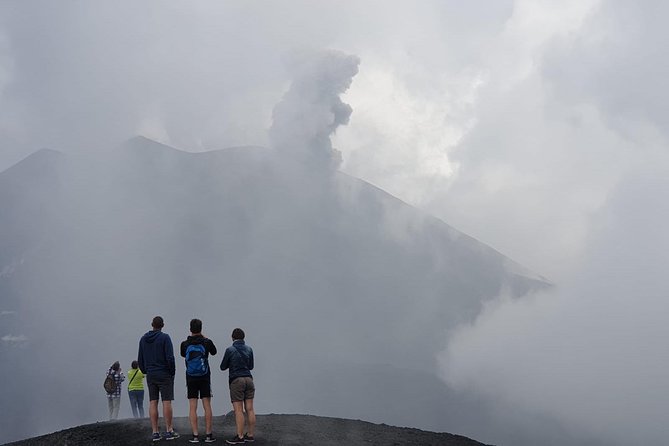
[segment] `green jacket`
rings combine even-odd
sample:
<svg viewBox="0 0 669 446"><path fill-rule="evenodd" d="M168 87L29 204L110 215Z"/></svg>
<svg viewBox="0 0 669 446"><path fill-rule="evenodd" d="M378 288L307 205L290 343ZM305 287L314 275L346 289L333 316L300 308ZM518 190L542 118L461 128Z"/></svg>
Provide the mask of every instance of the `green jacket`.
<svg viewBox="0 0 669 446"><path fill-rule="evenodd" d="M143 380L145 376L139 368L135 369L130 369L127 373L128 391L139 390L144 390Z"/></svg>

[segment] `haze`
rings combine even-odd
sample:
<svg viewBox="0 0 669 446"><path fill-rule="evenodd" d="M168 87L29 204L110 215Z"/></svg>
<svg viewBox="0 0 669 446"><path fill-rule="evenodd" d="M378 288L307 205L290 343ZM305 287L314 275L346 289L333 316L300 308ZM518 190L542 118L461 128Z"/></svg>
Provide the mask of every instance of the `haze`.
<svg viewBox="0 0 669 446"><path fill-rule="evenodd" d="M276 221L333 222L338 234L358 235L327 203L318 208L316 197L347 198L352 210L377 201L349 184L333 192L325 187L337 170L373 184L522 264L526 278L546 277L554 286L526 294L500 286L508 273L488 250L462 277L482 280L489 294L439 307L436 281L401 282L405 295L433 296L412 306L394 302L384 314L372 300L397 291L387 283L354 304L330 300L365 287L340 281L315 301L304 300L319 287L305 287L295 301L253 302L254 317L246 320L252 346L258 345L259 378L269 383L287 373L277 351L291 352L301 340L320 355L307 361L321 367L299 372L299 377L326 375L331 394L291 400L277 390L287 382L268 384L265 409L259 395L258 412L299 412L354 417L457 433L497 445L576 444L665 444L665 415L668 400L666 335L668 239L662 224L669 219L667 88L665 3L605 1L426 1L347 2L75 2L5 1L0 4L0 172L45 146L66 155L67 188L78 201L51 203L56 215L65 215L62 259L71 253L78 263L42 272L51 279L86 274L91 280L57 290L63 302L42 303L41 318L26 320L17 309L8 285L0 289L0 353L39 365L57 385L52 393L26 396L34 384L51 389L42 374L23 374L2 385L4 414L23 400L53 408L54 418L45 421L43 408L34 408L34 417L12 419L23 436L105 418L100 376L114 359L127 366L152 316L162 313L175 343L183 338L189 318L202 315L206 332L224 347L246 295L269 294L278 279L283 293L291 290L286 274L304 277L331 269L333 278L348 277L342 257L332 256L309 271L309 261L334 247L324 230L293 251L303 269L268 278L243 265L267 268L285 252L267 252L261 241L272 242ZM266 178L256 172L249 185L283 185L303 203L232 201L259 218L249 223L246 241L267 235L241 258L226 259L230 271L260 282L255 289L209 279L206 260L187 251L235 240L209 238L207 214L151 214L152 223L162 218L193 234L188 243L151 254L181 260L183 269L146 270L140 258L124 257L138 240L123 239L127 223L135 229L148 204L165 211L179 185L158 182L164 202L125 202L126 192L115 189L121 172L139 182L143 167L134 156L109 155L122 143L137 134L192 153L245 145L274 148L287 163ZM431 225L395 203L362 226L414 247L413 228ZM365 383L391 383L352 411L337 403L337 367L351 362ZM420 414L401 412L412 396L406 381L420 368L441 400L424 403ZM402 272L442 266L436 253L430 259L374 244L403 259ZM229 178L244 178L266 153L260 150L227 166ZM21 268L22 257L0 253L0 283ZM62 351L44 351L28 328L48 332ZM209 292L214 285L233 298L205 317L218 298ZM201 293L194 312L186 300L165 304L161 297L171 293L195 299ZM226 412L224 378L219 377L217 413ZM194 198L193 209L208 209L206 191L188 183L203 194ZM358 309L346 323L327 322L328 310L339 316ZM140 303L132 309L109 304L117 296ZM81 395L57 391L83 379ZM299 333L288 329L297 318L310 321ZM298 316L276 322L271 310ZM384 363L392 376L373 380ZM166 173L183 162L167 156ZM107 227L114 243L96 237ZM290 230L284 246L302 239ZM75 340L86 339L83 356L82 360ZM62 309L73 307L87 310L75 315ZM323 378L305 385L323 389ZM170 283L155 283L170 270ZM375 315L366 326L363 309ZM49 179L35 178L36 190ZM243 218L230 227L245 228ZM401 348L420 344L419 352ZM99 290L95 297L80 293Z"/></svg>

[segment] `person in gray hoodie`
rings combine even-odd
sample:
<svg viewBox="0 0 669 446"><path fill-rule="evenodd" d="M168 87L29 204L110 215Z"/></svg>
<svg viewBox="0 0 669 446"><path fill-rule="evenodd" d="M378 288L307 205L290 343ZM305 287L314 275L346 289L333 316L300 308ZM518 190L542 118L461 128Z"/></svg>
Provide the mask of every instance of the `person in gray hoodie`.
<svg viewBox="0 0 669 446"><path fill-rule="evenodd" d="M138 361L139 368L146 376L150 404L149 412L152 428L152 441L161 441L161 436L158 424L158 400L162 398L163 408L163 415L167 429L163 437L167 440L177 439L180 435L174 431L172 424L173 413L172 408L172 401L174 397L174 380L176 368L173 346L170 336L162 331L164 324L163 317L157 316L152 319L152 330L143 335L139 342Z"/></svg>

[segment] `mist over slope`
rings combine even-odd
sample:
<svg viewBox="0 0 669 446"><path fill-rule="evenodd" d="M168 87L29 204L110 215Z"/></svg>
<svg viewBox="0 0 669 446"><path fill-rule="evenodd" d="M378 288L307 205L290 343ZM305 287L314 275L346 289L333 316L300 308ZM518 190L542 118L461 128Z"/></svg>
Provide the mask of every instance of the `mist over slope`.
<svg viewBox="0 0 669 446"><path fill-rule="evenodd" d="M233 327L243 326L258 357L259 412L308 412L313 414L359 416L369 420L436 429L455 427L428 408L412 401L397 402L392 394L380 394L356 408L350 408L350 379L383 383L398 392L411 385L405 376L436 377L435 354L443 348L446 332L457 323L475 318L483 302L505 291L516 296L547 284L490 248L360 180L335 172L325 175L269 149L249 146L195 154L182 152L144 138L136 138L107 154L79 158L44 149L0 174L0 275L2 322L1 345L3 375L9 382L2 387L4 441L104 417L104 395L98 381L109 363L118 358L125 369L136 354L137 342L153 315L162 314L175 343L186 336L189 318L202 317L206 334L223 348ZM225 406L225 375L214 376L217 405ZM418 384L415 402L434 393L427 385ZM58 400L58 413L44 400ZM183 375L180 367L177 373L177 396Z"/></svg>

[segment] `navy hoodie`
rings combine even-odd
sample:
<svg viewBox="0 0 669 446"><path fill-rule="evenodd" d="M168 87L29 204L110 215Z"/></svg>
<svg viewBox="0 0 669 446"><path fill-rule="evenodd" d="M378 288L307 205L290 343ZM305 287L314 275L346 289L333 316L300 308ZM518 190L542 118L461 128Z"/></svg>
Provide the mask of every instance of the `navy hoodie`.
<svg viewBox="0 0 669 446"><path fill-rule="evenodd" d="M173 345L169 335L159 330L152 330L143 335L139 342L138 361L139 369L145 374L153 378L168 377L175 375L175 359L173 351Z"/></svg>

